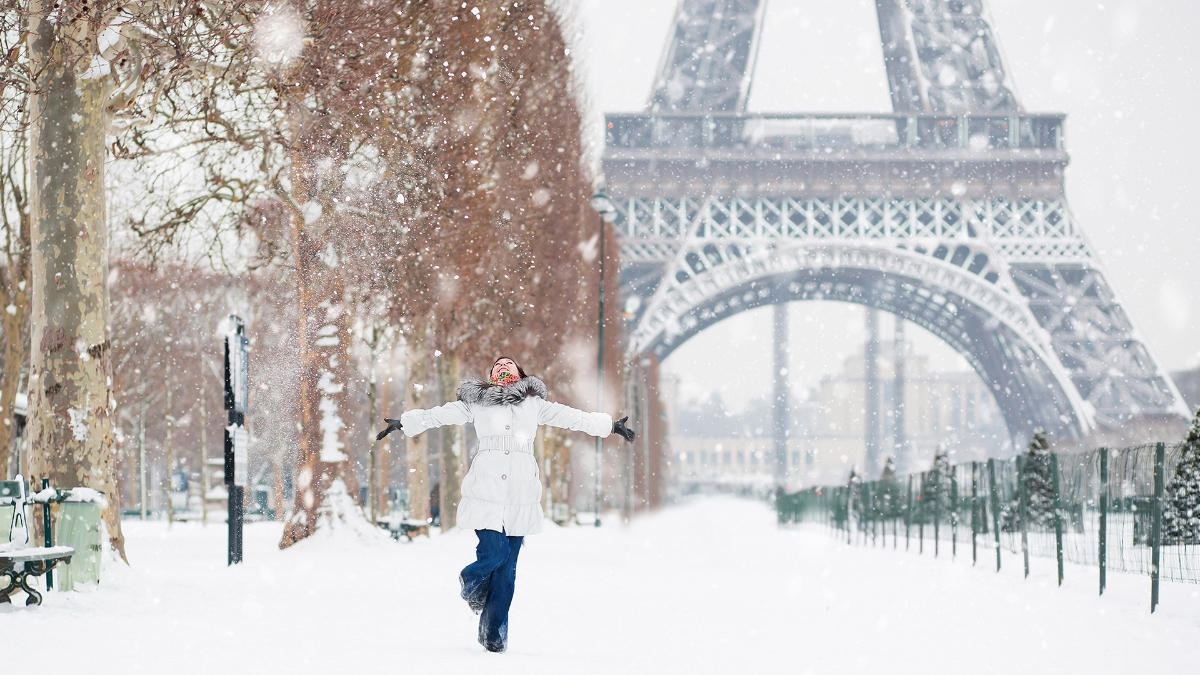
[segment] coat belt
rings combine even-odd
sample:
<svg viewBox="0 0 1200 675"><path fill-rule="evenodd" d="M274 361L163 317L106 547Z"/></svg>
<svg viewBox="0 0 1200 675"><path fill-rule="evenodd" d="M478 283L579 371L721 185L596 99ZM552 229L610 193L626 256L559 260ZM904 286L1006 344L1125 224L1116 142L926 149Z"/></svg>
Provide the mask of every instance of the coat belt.
<svg viewBox="0 0 1200 675"><path fill-rule="evenodd" d="M497 435L493 436L483 436L479 438L479 452L492 450L503 451L522 452L532 454L534 450L532 439L524 439L509 435Z"/></svg>

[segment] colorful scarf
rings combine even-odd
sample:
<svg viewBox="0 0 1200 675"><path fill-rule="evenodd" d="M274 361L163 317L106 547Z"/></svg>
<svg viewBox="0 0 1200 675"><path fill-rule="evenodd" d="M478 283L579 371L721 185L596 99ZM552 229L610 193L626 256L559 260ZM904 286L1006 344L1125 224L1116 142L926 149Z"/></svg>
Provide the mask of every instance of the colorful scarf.
<svg viewBox="0 0 1200 675"><path fill-rule="evenodd" d="M518 375L505 370L501 370L498 374L491 377L490 380L491 384L503 387L516 382L521 379Z"/></svg>

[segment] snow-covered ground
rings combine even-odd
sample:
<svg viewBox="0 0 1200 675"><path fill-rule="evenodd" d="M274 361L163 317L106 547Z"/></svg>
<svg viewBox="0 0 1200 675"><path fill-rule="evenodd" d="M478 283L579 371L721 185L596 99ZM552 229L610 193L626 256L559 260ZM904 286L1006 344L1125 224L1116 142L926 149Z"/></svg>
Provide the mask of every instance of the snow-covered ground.
<svg viewBox="0 0 1200 675"><path fill-rule="evenodd" d="M474 535L458 531L412 544L324 539L279 552L277 524L248 525L245 564L229 570L224 564L224 525L125 523L132 567L108 566L102 587L91 593L50 593L41 608L0 608L1 673L50 668L85 673L325 673L349 671L412 673L826 673L1016 673L1191 672L1200 659L1200 587L1165 583L1158 614L1148 613L1149 582L1145 577L1110 574L1110 592L1098 599L1095 570L1068 566L1065 587L1055 588L1053 560L1034 559L1033 577L1023 580L1017 558L1009 557L1001 574L966 560L844 545L818 529L778 529L764 503L712 497L675 507L622 526L555 528L528 540L521 553L508 654L487 654L474 640L476 619L458 597L457 571L472 558Z"/></svg>

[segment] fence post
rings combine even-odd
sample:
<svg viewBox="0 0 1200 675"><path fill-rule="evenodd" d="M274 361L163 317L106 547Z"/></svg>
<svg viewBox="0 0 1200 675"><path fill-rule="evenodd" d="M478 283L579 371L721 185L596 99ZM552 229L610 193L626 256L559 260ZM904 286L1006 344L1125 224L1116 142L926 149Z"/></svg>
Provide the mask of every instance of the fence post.
<svg viewBox="0 0 1200 675"><path fill-rule="evenodd" d="M1064 567L1063 552L1063 530L1061 506L1059 470L1058 453L1051 453L1051 477L1053 485L1053 498L1054 520L1056 543L1056 552L1058 585L1062 586Z"/></svg>
<svg viewBox="0 0 1200 675"><path fill-rule="evenodd" d="M840 486L835 486L827 489L827 504L829 508L829 523L831 530L831 534L840 531L842 527L841 518L841 514L842 494Z"/></svg>
<svg viewBox="0 0 1200 675"><path fill-rule="evenodd" d="M842 528L841 517L841 487L834 487L829 493L828 502L830 506L830 523L831 529L835 531Z"/></svg>
<svg viewBox="0 0 1200 675"><path fill-rule="evenodd" d="M840 520L839 516L840 504L840 490L836 486L827 490L826 502L829 510L828 522L832 536L840 527Z"/></svg>
<svg viewBox="0 0 1200 675"><path fill-rule="evenodd" d="M847 538L847 543L852 545L853 530L851 526L852 515L851 511L853 496L853 489L852 484L846 488L846 509L845 514Z"/></svg>
<svg viewBox="0 0 1200 675"><path fill-rule="evenodd" d="M988 458L987 465L989 480L991 508L996 555L996 563L997 573L1001 568L1001 543L999 521L999 493L996 481L995 472L995 460Z"/></svg>
<svg viewBox="0 0 1200 675"><path fill-rule="evenodd" d="M974 461L971 464L971 533L972 561L973 567L977 562L977 538L979 515L978 490L978 462Z"/></svg>
<svg viewBox="0 0 1200 675"><path fill-rule="evenodd" d="M1155 611L1159 598L1160 563L1161 557L1161 527L1164 484L1165 446L1163 442L1158 442L1155 449L1154 474L1154 494L1152 505L1151 543L1152 547L1151 588L1151 613Z"/></svg>
<svg viewBox="0 0 1200 675"><path fill-rule="evenodd" d="M934 488L934 502L933 506L934 516L934 557L938 557L940 550L940 532L941 502L940 498L942 486L943 477L938 469L931 471L931 475L935 476L933 484Z"/></svg>
<svg viewBox="0 0 1200 675"><path fill-rule="evenodd" d="M894 510L892 514L893 530L893 549L898 551L898 515ZM898 503L892 506L895 508L899 508ZM898 501L898 494L895 497L897 503Z"/></svg>
<svg viewBox="0 0 1200 675"><path fill-rule="evenodd" d="M957 474L957 467L952 466L950 472L950 523L952 534L952 559L955 559L957 554L957 536L958 514L958 497Z"/></svg>
<svg viewBox="0 0 1200 675"><path fill-rule="evenodd" d="M863 502L863 489L860 483L856 489L852 487L854 503L854 510L857 515L854 528L855 532L854 544L860 544L861 535L864 525Z"/></svg>
<svg viewBox="0 0 1200 675"><path fill-rule="evenodd" d="M821 488L821 496L822 504L825 516L825 524L830 530L829 534L832 536L836 527L836 502L831 498L837 488Z"/></svg>
<svg viewBox="0 0 1200 675"><path fill-rule="evenodd" d="M917 504L919 512L920 512L918 522L919 548L919 554L923 554L923 534L925 521L926 489L926 475L923 471L920 475L919 493L918 491Z"/></svg>
<svg viewBox="0 0 1200 675"><path fill-rule="evenodd" d="M839 486L829 489L830 522L831 534L841 529L841 521L840 517L841 503L841 494Z"/></svg>
<svg viewBox="0 0 1200 675"><path fill-rule="evenodd" d="M823 492L826 494L826 504L829 508L829 533L832 534L841 529L841 520L839 512L841 509L841 490L838 488L831 488Z"/></svg>
<svg viewBox="0 0 1200 675"><path fill-rule="evenodd" d="M854 544L861 544L862 533L864 526L863 495L863 487L860 482L857 489L851 488L854 493L854 506L857 517L855 521L855 535Z"/></svg>
<svg viewBox="0 0 1200 675"><path fill-rule="evenodd" d="M1108 448L1100 448L1099 453L1100 486L1099 503L1099 548L1098 553L1099 575L1099 594L1103 595L1106 585L1107 523L1108 502L1109 498L1108 489Z"/></svg>
<svg viewBox="0 0 1200 675"><path fill-rule="evenodd" d="M831 513L828 507L828 502L826 498L827 489L823 488L816 488L816 503L819 510L819 514L820 522L827 527L829 526Z"/></svg>
<svg viewBox="0 0 1200 675"><path fill-rule="evenodd" d="M824 490L828 512L827 522L830 528L830 534L833 535L839 527L839 519L838 514L840 499L840 494L835 486Z"/></svg>
<svg viewBox="0 0 1200 675"><path fill-rule="evenodd" d="M1017 481L1019 500L1019 515L1021 538L1021 544L1024 563L1024 575L1026 579L1029 575L1029 558L1027 520L1027 492L1024 479L1025 458L1018 456L1016 459Z"/></svg>
<svg viewBox="0 0 1200 675"><path fill-rule="evenodd" d="M877 484L870 492L871 499L868 503L870 509L872 546L879 546L878 541L881 515L878 503L879 499L878 488Z"/></svg>
<svg viewBox="0 0 1200 675"><path fill-rule="evenodd" d="M814 506L817 510L816 522L820 525L827 525L827 518L828 514L824 497L824 489L820 488L813 488L813 500Z"/></svg>
<svg viewBox="0 0 1200 675"><path fill-rule="evenodd" d="M905 524L906 546L906 551L910 549L910 531L913 507L913 476L909 474L907 484L907 506L905 512Z"/></svg>
<svg viewBox="0 0 1200 675"><path fill-rule="evenodd" d="M871 545L875 546L875 503L872 499L871 490L871 484L863 480L863 513L866 517L866 524L870 529ZM863 529L863 542L865 545L868 532Z"/></svg>

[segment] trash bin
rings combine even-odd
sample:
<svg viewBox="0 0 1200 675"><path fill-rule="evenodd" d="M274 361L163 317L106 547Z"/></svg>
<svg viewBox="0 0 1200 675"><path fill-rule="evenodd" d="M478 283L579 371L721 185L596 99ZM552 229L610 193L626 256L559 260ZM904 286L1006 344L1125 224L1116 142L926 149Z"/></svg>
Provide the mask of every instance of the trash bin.
<svg viewBox="0 0 1200 675"><path fill-rule="evenodd" d="M58 505L58 517L55 531L54 544L72 546L75 550L71 563L58 566L55 573L55 584L58 590L67 591L86 584L98 584L100 579L100 568L102 548L101 535L101 518L105 504L93 502L66 501Z"/></svg>
<svg viewBox="0 0 1200 675"><path fill-rule="evenodd" d="M0 506L0 544L8 543L10 540L10 533L13 511L15 507L10 505Z"/></svg>

